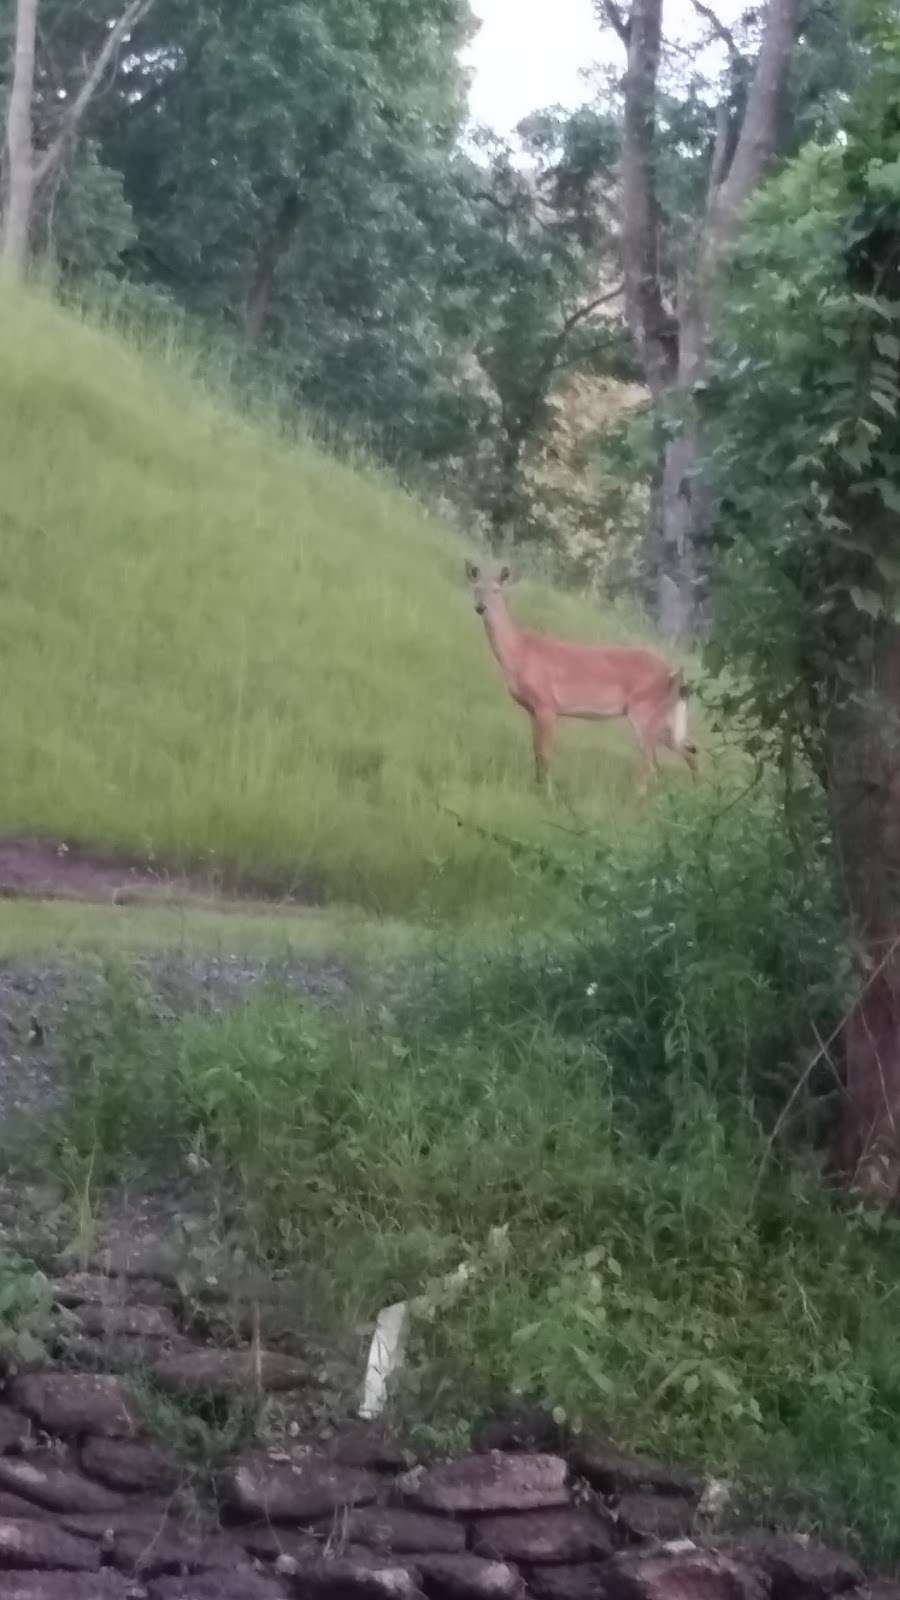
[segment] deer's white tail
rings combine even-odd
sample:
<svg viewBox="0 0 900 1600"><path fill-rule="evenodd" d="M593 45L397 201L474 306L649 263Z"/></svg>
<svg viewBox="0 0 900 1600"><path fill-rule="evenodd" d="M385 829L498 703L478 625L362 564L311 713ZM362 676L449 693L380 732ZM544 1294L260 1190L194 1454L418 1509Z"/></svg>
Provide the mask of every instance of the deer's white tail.
<svg viewBox="0 0 900 1600"><path fill-rule="evenodd" d="M687 707L688 691L685 685L680 671L672 674L672 687L676 697L672 706L670 717L670 724L673 747L679 751L688 745L688 714Z"/></svg>

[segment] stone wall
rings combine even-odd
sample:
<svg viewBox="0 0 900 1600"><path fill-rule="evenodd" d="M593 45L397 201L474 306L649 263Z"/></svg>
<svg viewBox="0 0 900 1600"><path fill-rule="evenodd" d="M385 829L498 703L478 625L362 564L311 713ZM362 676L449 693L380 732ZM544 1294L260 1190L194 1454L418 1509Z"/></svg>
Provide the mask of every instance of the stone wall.
<svg viewBox="0 0 900 1600"><path fill-rule="evenodd" d="M250 1451L226 1468L217 1485L218 1511L199 1508L175 1459L145 1435L129 1382L116 1372L56 1370L18 1376L7 1383L0 1404L0 1600L343 1600L709 1600L900 1600L900 1586L866 1577L848 1556L784 1536L749 1533L727 1542L714 1535L696 1479L662 1464L623 1455L604 1441L583 1440L571 1448L549 1432L502 1424L486 1429L477 1452L453 1463L413 1466L376 1425L350 1424L330 1438ZM97 1364L104 1350L139 1358L164 1389L198 1395L291 1388L310 1381L303 1363L275 1352L205 1348L182 1335L165 1285L145 1275L71 1274L56 1287L76 1340Z"/></svg>

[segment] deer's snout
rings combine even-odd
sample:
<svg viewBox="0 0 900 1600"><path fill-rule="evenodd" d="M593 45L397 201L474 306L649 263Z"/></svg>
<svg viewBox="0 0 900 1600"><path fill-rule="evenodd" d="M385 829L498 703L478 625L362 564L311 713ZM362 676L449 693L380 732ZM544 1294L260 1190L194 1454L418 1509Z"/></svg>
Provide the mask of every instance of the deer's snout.
<svg viewBox="0 0 900 1600"><path fill-rule="evenodd" d="M484 614L486 609L485 604L480 601L475 603L475 607L476 613L480 616Z"/></svg>

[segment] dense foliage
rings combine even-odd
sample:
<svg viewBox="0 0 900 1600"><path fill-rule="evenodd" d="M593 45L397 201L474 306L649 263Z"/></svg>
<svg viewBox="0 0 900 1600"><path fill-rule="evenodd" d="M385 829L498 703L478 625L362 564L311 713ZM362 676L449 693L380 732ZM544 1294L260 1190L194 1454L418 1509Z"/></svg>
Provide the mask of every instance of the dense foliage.
<svg viewBox="0 0 900 1600"><path fill-rule="evenodd" d="M726 659L747 674L742 688L729 688L723 702L728 713L744 712L753 725L753 745L786 760L797 741L819 774L827 778L830 733L836 712L864 692L884 629L900 617L900 454L898 448L900 337L900 130L894 110L900 78L900 37L888 28L840 140L809 145L754 203L724 284L718 359L699 403L712 420L713 470L720 492L718 534L721 556L716 588L717 633L707 659L716 668Z"/></svg>

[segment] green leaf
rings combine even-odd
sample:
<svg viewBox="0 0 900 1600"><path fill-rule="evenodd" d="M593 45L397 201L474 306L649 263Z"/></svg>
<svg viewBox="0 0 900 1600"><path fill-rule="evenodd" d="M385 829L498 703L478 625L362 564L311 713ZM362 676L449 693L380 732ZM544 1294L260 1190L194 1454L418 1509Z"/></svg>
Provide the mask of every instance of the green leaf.
<svg viewBox="0 0 900 1600"><path fill-rule="evenodd" d="M881 333L875 334L874 341L876 348L881 355L895 362L900 362L900 338L890 333Z"/></svg>
<svg viewBox="0 0 900 1600"><path fill-rule="evenodd" d="M857 292L853 297L856 304L878 315L887 320L891 320L897 317L899 308L889 301Z"/></svg>
<svg viewBox="0 0 900 1600"><path fill-rule="evenodd" d="M876 619L883 615L883 604L882 597L874 591L856 586L851 586L849 592L854 604L858 610Z"/></svg>
<svg viewBox="0 0 900 1600"><path fill-rule="evenodd" d="M607 1376L597 1365L587 1352L580 1347L573 1344L571 1348L575 1358L597 1390L607 1396L612 1396L615 1392L615 1386Z"/></svg>
<svg viewBox="0 0 900 1600"><path fill-rule="evenodd" d="M878 555L875 559L876 568L888 584L900 583L900 558Z"/></svg>

